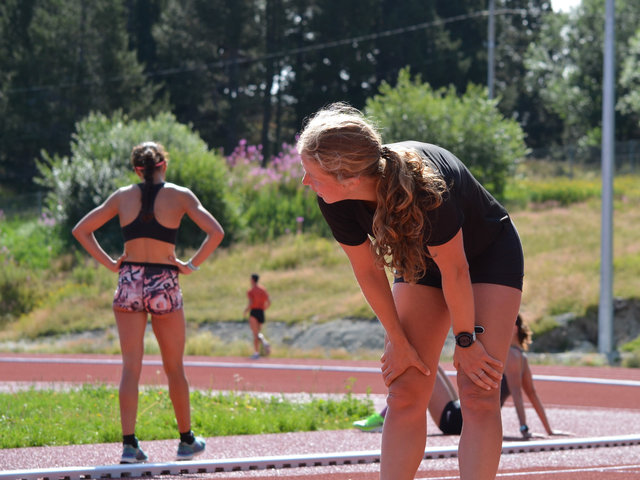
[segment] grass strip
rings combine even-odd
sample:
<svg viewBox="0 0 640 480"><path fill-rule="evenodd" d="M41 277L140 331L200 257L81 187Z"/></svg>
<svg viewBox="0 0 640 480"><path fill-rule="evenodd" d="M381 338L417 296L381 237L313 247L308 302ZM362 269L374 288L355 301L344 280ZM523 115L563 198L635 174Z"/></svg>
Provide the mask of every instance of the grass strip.
<svg viewBox="0 0 640 480"><path fill-rule="evenodd" d="M0 393L0 448L9 448L121 442L119 415L118 390L112 387L86 384L79 388L65 391L32 389L11 393ZM243 392L224 393L209 391L191 391L192 428L201 437L328 430L351 428L352 422L372 413L373 401L356 399L348 393L338 399L324 399L311 396L302 401L291 401L283 396L259 397ZM140 392L136 435L145 441L177 438L177 427L168 391L160 388L146 388Z"/></svg>

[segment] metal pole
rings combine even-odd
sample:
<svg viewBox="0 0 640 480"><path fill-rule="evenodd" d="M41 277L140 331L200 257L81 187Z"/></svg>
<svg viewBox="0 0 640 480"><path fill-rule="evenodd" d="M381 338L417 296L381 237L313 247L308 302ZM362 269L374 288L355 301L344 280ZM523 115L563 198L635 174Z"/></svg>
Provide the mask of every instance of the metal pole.
<svg viewBox="0 0 640 480"><path fill-rule="evenodd" d="M607 356L610 363L613 359L613 297L612 293L613 275L613 183L615 156L614 78L615 34L615 0L606 0L605 13L605 36L604 40L603 79L602 130L602 149L601 153L602 171L601 265L598 329L598 342L599 352Z"/></svg>
<svg viewBox="0 0 640 480"><path fill-rule="evenodd" d="M487 78L489 100L494 98L494 68L495 63L494 59L495 55L494 51L495 49L495 10L494 6L495 0L489 0L488 34L488 63L487 67L488 71Z"/></svg>

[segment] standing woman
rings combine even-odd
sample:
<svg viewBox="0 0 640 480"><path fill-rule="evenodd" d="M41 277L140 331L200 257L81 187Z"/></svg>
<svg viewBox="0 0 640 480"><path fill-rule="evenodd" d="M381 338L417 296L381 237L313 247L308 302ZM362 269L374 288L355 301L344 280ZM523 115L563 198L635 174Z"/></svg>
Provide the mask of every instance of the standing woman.
<svg viewBox="0 0 640 480"><path fill-rule="evenodd" d="M205 441L191 432L189 387L184 370L185 322L182 296L178 280L179 274L191 274L219 246L224 235L221 225L201 204L195 195L187 188L165 182L165 175L168 164L168 155L160 143L146 142L133 147L131 158L133 168L143 182L117 189L105 202L88 213L73 229L73 235L92 257L111 271L119 273L118 286L114 297L113 308L118 329L123 362L119 393L123 446L122 463L137 463L146 461L148 457L138 444L135 431L138 402L138 387L144 351L144 336L148 315L151 315L151 324L159 345L180 436L177 454L177 460L188 460L205 450ZM208 235L191 259L185 262L176 258L175 247L177 231L182 218L186 214ZM101 248L93 233L114 216L118 216L124 239L124 253L114 260Z"/></svg>
<svg viewBox="0 0 640 480"><path fill-rule="evenodd" d="M364 295L386 330L385 351L381 358L383 379L388 388L387 411L383 430L380 478L397 480L413 478L423 456L426 439L426 410L433 390L440 353L450 326L457 339L454 360L464 422L459 448L460 473L463 480L495 479L500 457L502 436L499 386L512 333L512 326L520 305L523 274L523 254L518 234L506 211L477 181L459 159L442 147L413 141L384 145L375 127L357 110L341 102L322 109L307 120L297 145L305 172L302 182L317 193L319 206L335 237L345 251ZM383 266L394 268L396 277L391 290ZM485 332L476 338L476 330Z"/></svg>

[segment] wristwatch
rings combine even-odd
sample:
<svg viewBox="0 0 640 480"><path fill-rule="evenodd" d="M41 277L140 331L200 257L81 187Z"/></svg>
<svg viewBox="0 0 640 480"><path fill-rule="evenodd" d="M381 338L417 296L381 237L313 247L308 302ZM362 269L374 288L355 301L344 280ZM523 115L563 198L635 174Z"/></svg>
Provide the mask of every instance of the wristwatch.
<svg viewBox="0 0 640 480"><path fill-rule="evenodd" d="M465 332L461 332L455 336L455 341L457 346L464 348L470 347L474 343L476 339L476 335L475 330L473 333Z"/></svg>

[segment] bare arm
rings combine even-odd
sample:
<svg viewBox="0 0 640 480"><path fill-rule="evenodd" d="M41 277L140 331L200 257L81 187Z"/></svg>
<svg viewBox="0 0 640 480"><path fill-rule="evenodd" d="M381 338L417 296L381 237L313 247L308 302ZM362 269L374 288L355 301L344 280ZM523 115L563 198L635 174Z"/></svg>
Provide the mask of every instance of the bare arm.
<svg viewBox="0 0 640 480"><path fill-rule="evenodd" d="M475 311L474 296L470 278L468 264L464 250L462 229L448 242L442 245L428 248L441 273L443 292L451 318L453 333L457 334L461 332L473 332L475 325ZM458 370L462 370L475 384L484 389L498 388L501 379L502 363L487 354L482 343L478 340L467 348L455 347L454 364Z"/></svg>
<svg viewBox="0 0 640 480"><path fill-rule="evenodd" d="M355 276L364 296L385 329L386 339L385 352L382 357L382 371L385 384L389 385L400 375L410 367L414 367L426 375L431 374L409 342L401 326L388 279L384 270L377 267L370 246L370 240L358 246L341 245L349 259Z"/></svg>
<svg viewBox="0 0 640 480"><path fill-rule="evenodd" d="M116 260L112 258L104 251L95 238L94 232L118 214L118 205L120 196L120 192L116 191L102 204L91 211L87 214L76 224L72 230L72 234L91 256L100 263L113 272L117 272L122 261L122 256Z"/></svg>
<svg viewBox="0 0 640 480"><path fill-rule="evenodd" d="M191 259L192 264L197 267L206 260L221 243L224 236L224 231L222 227L209 211L204 208L196 196L190 190L186 189L186 193L184 199L185 212L192 221L202 230L206 233L206 237ZM181 262L173 258L180 270L181 274L190 274L192 271L185 262Z"/></svg>
<svg viewBox="0 0 640 480"><path fill-rule="evenodd" d="M551 428L543 405L538 396L534 385L532 376L526 356L523 356L522 361L523 365L522 380L522 386L542 423L548 435L552 435L555 433Z"/></svg>
<svg viewBox="0 0 640 480"><path fill-rule="evenodd" d="M243 315L247 315L250 311L251 302L251 298L249 294L249 292L247 292L247 304L243 312Z"/></svg>
<svg viewBox="0 0 640 480"><path fill-rule="evenodd" d="M506 365L505 372L507 383L513 399L520 426L527 425L526 416L524 405L522 377L523 379L523 358L519 352L515 352L510 348ZM522 432L523 436L527 437L530 436L528 432Z"/></svg>

